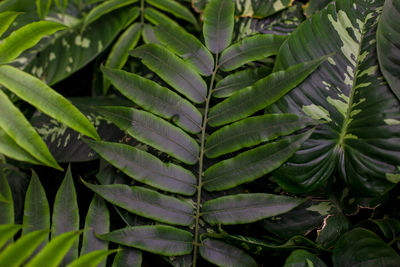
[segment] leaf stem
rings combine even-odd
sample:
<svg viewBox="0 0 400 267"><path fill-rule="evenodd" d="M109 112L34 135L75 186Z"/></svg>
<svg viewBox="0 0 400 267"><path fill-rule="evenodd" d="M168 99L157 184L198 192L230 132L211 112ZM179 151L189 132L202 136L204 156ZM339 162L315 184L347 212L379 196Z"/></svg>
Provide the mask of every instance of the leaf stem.
<svg viewBox="0 0 400 267"><path fill-rule="evenodd" d="M209 88L208 93L205 104L204 117L201 129L201 142L200 147L198 176L197 197L196 205L195 224L195 229L194 233L195 235L194 239L193 262L193 267L196 267L196 263L198 251L199 243L199 223L201 212L200 213L202 188L203 182L202 183L203 173L203 163L205 151L206 127L207 129L208 115L211 97L212 96L215 78L219 67L218 60L220 54L216 53L215 60L215 65L214 70L212 74Z"/></svg>
<svg viewBox="0 0 400 267"><path fill-rule="evenodd" d="M140 23L142 29L144 26L144 7L145 5L144 0L141 0L140 5Z"/></svg>

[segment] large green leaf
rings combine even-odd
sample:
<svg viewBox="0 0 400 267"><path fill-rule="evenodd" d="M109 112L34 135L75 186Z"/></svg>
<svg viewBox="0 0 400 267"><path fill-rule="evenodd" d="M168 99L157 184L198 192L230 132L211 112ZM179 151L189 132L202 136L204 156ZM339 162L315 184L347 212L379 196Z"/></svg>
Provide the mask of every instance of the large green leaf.
<svg viewBox="0 0 400 267"><path fill-rule="evenodd" d="M224 49L231 43L234 24L234 5L233 1L229 0L212 0L207 5L204 11L204 19L203 32L205 40L205 43L209 50L215 54L219 53Z"/></svg>
<svg viewBox="0 0 400 267"><path fill-rule="evenodd" d="M320 125L311 137L296 154L275 173L276 180L285 190L298 193L311 191L322 185L335 172L353 189L368 195L384 193L399 182L400 150L400 106L387 84L382 83L382 77L379 71L376 53L376 27L383 1L371 1L355 0L351 1L337 0L336 5L332 4L302 24L287 40L282 46L276 61L276 69L283 69L303 61L314 59L324 54L336 52L315 72L292 92L287 95L270 110L308 115L325 123Z"/></svg>
<svg viewBox="0 0 400 267"><path fill-rule="evenodd" d="M194 164L198 161L199 147L196 141L182 130L179 128L148 112L143 111L131 108L117 107L103 107L98 109L105 118L113 122L120 128L135 138L142 142L150 145L188 164Z"/></svg>
<svg viewBox="0 0 400 267"><path fill-rule="evenodd" d="M0 204L0 224L10 224L14 223L14 204L11 190L6 177L1 167L0 169L0 193L2 196L3 200ZM2 245L0 240L0 249L3 244Z"/></svg>
<svg viewBox="0 0 400 267"><path fill-rule="evenodd" d="M310 266L317 267L326 267L327 265L315 255L305 250L299 249L298 250L294 250L286 260L284 267L312 267Z"/></svg>
<svg viewBox="0 0 400 267"><path fill-rule="evenodd" d="M105 260L107 256L118 251L119 250L98 250L82 255L66 266L69 267L94 267L99 266L99 265L104 259L104 263L105 265Z"/></svg>
<svg viewBox="0 0 400 267"><path fill-rule="evenodd" d="M164 195L152 190L136 186L130 187L126 185L119 184L109 185L94 185L84 182L87 187L108 201L117 206L144 217L167 223L187 226L192 224L194 220L193 213L193 208L188 203L173 197Z"/></svg>
<svg viewBox="0 0 400 267"><path fill-rule="evenodd" d="M210 224L241 224L254 222L265 218L274 216L288 212L305 201L305 199L299 199L283 196L268 194L255 193L251 194L242 194L226 196L211 200L205 202L202 207L202 218Z"/></svg>
<svg viewBox="0 0 400 267"><path fill-rule="evenodd" d="M222 70L227 71L231 71L245 64L256 60L260 60L266 57L272 56L277 54L279 49L281 45L286 39L286 37L278 35L259 34L249 37L245 38L239 42L234 44L223 51L220 58L219 65Z"/></svg>
<svg viewBox="0 0 400 267"><path fill-rule="evenodd" d="M193 24L196 24L197 22L196 18L193 15L187 8L177 2L173 0L146 0L146 2L160 9L170 13L174 15L179 18L181 18Z"/></svg>
<svg viewBox="0 0 400 267"><path fill-rule="evenodd" d="M200 253L202 257L206 259L206 260L219 266L227 266L254 267L258 266L253 258L243 251L233 246L221 241L207 238L207 239L203 241L200 247Z"/></svg>
<svg viewBox="0 0 400 267"><path fill-rule="evenodd" d="M49 235L49 229L44 229L46 230L41 230L35 231L21 237L14 243L7 246L4 250L0 252L0 262L2 266L13 267L18 267L22 265L31 255L35 250Z"/></svg>
<svg viewBox="0 0 400 267"><path fill-rule="evenodd" d="M338 239L345 233L350 229L351 225L348 219L342 213L338 213L332 215L325 218L324 223L322 229L318 231L318 236L316 242L324 247L328 248L333 247Z"/></svg>
<svg viewBox="0 0 400 267"><path fill-rule="evenodd" d="M248 118L224 127L210 135L206 142L205 149L207 157L212 158L218 157L224 154L236 151L246 147L251 147L267 141L275 139L281 136L288 135L296 131L311 125L315 122L306 117L302 117L292 114L267 114L265 115Z"/></svg>
<svg viewBox="0 0 400 267"><path fill-rule="evenodd" d="M35 45L39 42L41 38L47 35L53 34L54 32L67 28L63 25L55 22L47 21L40 21L38 22L34 22L23 27L15 31L6 38L0 43L0 63L8 63L12 61L18 57L23 51Z"/></svg>
<svg viewBox="0 0 400 267"><path fill-rule="evenodd" d="M377 35L377 54L378 56L380 69L396 96L400 101L400 75L399 71L400 67L400 27L396 20L400 15L400 0L386 0L385 2L383 11L378 24Z"/></svg>
<svg viewBox="0 0 400 267"><path fill-rule="evenodd" d="M79 212L76 193L71 171L71 167L69 166L63 181L57 193L55 198L52 219L52 228L51 239L53 240L64 233L79 230ZM79 240L72 243L68 252L62 261L63 265L70 263L78 257L78 250Z"/></svg>
<svg viewBox="0 0 400 267"><path fill-rule="evenodd" d="M1 89L0 91L0 105L2 109L3 114L7 114L7 116L0 116L0 128L2 128L8 136L12 138L16 143L27 151L39 161L42 163L60 170L61 168L54 159L43 141L38 134L29 123L22 113L16 108ZM1 68L6 67L4 64Z"/></svg>
<svg viewBox="0 0 400 267"><path fill-rule="evenodd" d="M177 94L166 88L161 86L150 80L142 77L136 74L109 68L102 68L104 74L121 93L131 100L145 109L166 119L170 119L184 129L190 132L196 133L200 131L202 119L202 116L195 106Z"/></svg>
<svg viewBox="0 0 400 267"><path fill-rule="evenodd" d="M196 179L193 174L178 165L172 164L166 164L151 154L127 145L112 143L87 141L91 148L101 155L107 161L129 176L136 180L162 190L187 195L193 195L196 190Z"/></svg>
<svg viewBox="0 0 400 267"><path fill-rule="evenodd" d="M336 244L333 253L333 265L336 267L365 266L365 267L382 266L393 267L397 266L400 261L400 256L388 245L383 242L377 235L370 231L362 228L357 228L342 236Z"/></svg>
<svg viewBox="0 0 400 267"><path fill-rule="evenodd" d="M39 79L11 66L3 65L5 66L0 66L0 83L6 87L22 99L28 102L43 112L65 124L75 130L95 139L100 139L94 127L90 123L86 117L66 99L60 94L56 92Z"/></svg>
<svg viewBox="0 0 400 267"><path fill-rule="evenodd" d="M22 13L11 11L8 11L0 13L0 37L4 34L16 18L17 16L21 14Z"/></svg>
<svg viewBox="0 0 400 267"><path fill-rule="evenodd" d="M191 233L174 227L161 225L156 225L152 226L141 226L124 228L106 234L100 235L102 239L127 246L138 248L143 250L167 256L171 256L184 255L190 253L193 247L193 242Z"/></svg>
<svg viewBox="0 0 400 267"><path fill-rule="evenodd" d="M0 224L0 248L3 248L4 245L13 238L16 233L22 228L22 225L18 225L13 223L14 222L9 223L5 222ZM1 176L0 178L1 180Z"/></svg>
<svg viewBox="0 0 400 267"><path fill-rule="evenodd" d="M170 24L163 23L158 25L155 29L155 34L158 40L169 49L184 59L186 63L187 63L200 74L207 76L212 74L214 66L214 60L211 54L198 39L194 36L190 34L184 29L178 25Z"/></svg>
<svg viewBox="0 0 400 267"><path fill-rule="evenodd" d="M141 251L137 249L124 246L120 246L118 252L115 257L113 262L112 267L124 267L128 266L135 267L141 267L142 265L142 255Z"/></svg>
<svg viewBox="0 0 400 267"><path fill-rule="evenodd" d="M156 44L147 44L134 49L131 53L131 55L141 58L144 64L158 75L166 82L179 92L183 94L191 100L197 103L201 103L205 101L207 90L206 84L199 74L181 59L165 48Z"/></svg>
<svg viewBox="0 0 400 267"><path fill-rule="evenodd" d="M326 55L315 60L305 62L289 67L285 70L277 71L258 81L253 85L241 90L227 99L213 107L210 111L209 122L211 126L218 126L244 118L270 105L278 100L299 84L309 75L318 68L318 66L326 59Z"/></svg>
<svg viewBox="0 0 400 267"><path fill-rule="evenodd" d="M276 142L266 144L242 153L235 157L215 164L206 170L204 174L204 188L209 191L217 191L229 189L246 182L249 182L261 177L277 168L284 162L290 158L310 136L313 130L310 130L305 133L288 137Z"/></svg>

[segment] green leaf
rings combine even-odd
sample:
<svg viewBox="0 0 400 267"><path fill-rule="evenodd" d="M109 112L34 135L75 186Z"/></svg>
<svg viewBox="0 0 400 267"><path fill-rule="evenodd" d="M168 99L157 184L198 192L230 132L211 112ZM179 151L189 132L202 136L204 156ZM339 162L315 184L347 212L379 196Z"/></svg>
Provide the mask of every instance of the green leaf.
<svg viewBox="0 0 400 267"><path fill-rule="evenodd" d="M1 224L0 225L0 248L3 248L4 245L13 238L16 233L21 229L22 229L22 225L17 225L12 223L14 222L9 223L3 222L4 218L1 219L3 219ZM3 188L3 184L2 183L0 189ZM0 183L2 179L0 175ZM0 205L2 205L1 202ZM1 212L3 211L1 210L0 210Z"/></svg>
<svg viewBox="0 0 400 267"><path fill-rule="evenodd" d="M241 16L262 17L260 18L267 17L280 11L292 5L293 1L294 0L271 0L267 1L261 0L247 0L240 3L240 7L237 3L237 14L238 12ZM250 8L247 6L252 5Z"/></svg>
<svg viewBox="0 0 400 267"><path fill-rule="evenodd" d="M14 243L7 246L4 250L0 252L0 261L2 266L13 267L17 267L22 265L31 255L39 245L43 243L43 242L49 235L49 229L44 229L46 230L41 230L35 231L21 237Z"/></svg>
<svg viewBox="0 0 400 267"><path fill-rule="evenodd" d="M55 0L55 5L56 3L57 8L63 12L65 11L68 5L68 0Z"/></svg>
<svg viewBox="0 0 400 267"><path fill-rule="evenodd" d="M310 130L305 133L289 137L276 142L266 144L242 153L235 157L215 164L206 170L204 174L204 188L208 191L220 191L236 187L237 185L252 181L274 170L291 157L309 137L313 130Z"/></svg>
<svg viewBox="0 0 400 267"><path fill-rule="evenodd" d="M315 255L305 250L299 249L298 250L294 250L286 260L284 267L326 267L327 265Z"/></svg>
<svg viewBox="0 0 400 267"><path fill-rule="evenodd" d="M130 187L126 185L119 184L109 185L94 185L84 182L87 187L108 201L115 205L138 215L166 223L188 226L192 224L194 220L193 212L193 208L186 202L177 199L173 197L164 195L152 190L136 186Z"/></svg>
<svg viewBox="0 0 400 267"><path fill-rule="evenodd" d="M75 231L79 230L79 212L77 200L77 195L75 189L71 171L71 167L69 166L63 181L60 187L57 192L55 199L54 204L52 219L52 230L51 239L54 240L59 236L66 232ZM78 257L78 247L79 241L77 238L76 241L71 243L69 251L64 253L67 253L62 261L63 265L70 263Z"/></svg>
<svg viewBox="0 0 400 267"><path fill-rule="evenodd" d="M132 178L141 182L166 191L188 195L193 195L196 190L196 179L192 173L181 167L170 163L166 164L151 154L132 147L128 145L114 143L86 141L90 147L102 156L107 161Z"/></svg>
<svg viewBox="0 0 400 267"><path fill-rule="evenodd" d="M309 0L307 4L303 7L304 9L304 14L308 17L312 16L315 13L322 9L326 6L331 2L334 0Z"/></svg>
<svg viewBox="0 0 400 267"><path fill-rule="evenodd" d="M170 50L184 59L190 66L192 68L202 75L208 76L212 74L214 66L214 60L211 54L197 38L178 25L162 23L157 26L154 31L157 38L160 42Z"/></svg>
<svg viewBox="0 0 400 267"><path fill-rule="evenodd" d="M120 128L141 142L148 144L188 164L194 164L198 161L199 147L196 141L179 128L148 112L137 110L137 109L121 107L102 107L97 110L107 119L113 122Z"/></svg>
<svg viewBox="0 0 400 267"><path fill-rule="evenodd" d="M105 63L106 67L117 69L121 69L125 64L128 59L129 55L129 51L133 49L137 44L139 40L142 30L139 23L136 23L132 25L121 35L113 46L109 55ZM104 80L103 85L103 93L105 96L107 92L110 85L110 81Z"/></svg>
<svg viewBox="0 0 400 267"><path fill-rule="evenodd" d="M207 5L204 11L204 17L203 32L206 46L210 49L209 50L215 54L219 53L223 50L231 43L234 24L234 4L232 0L211 0Z"/></svg>
<svg viewBox="0 0 400 267"><path fill-rule="evenodd" d="M171 0L146 0L146 2L162 10L170 13L174 15L179 18L183 19L193 24L197 24L197 20L196 19L193 15L187 8L175 1Z"/></svg>
<svg viewBox="0 0 400 267"><path fill-rule="evenodd" d="M107 250L108 246L108 242L99 239L95 234L99 234L109 232L110 224L110 217L108 209L106 204L103 199L96 195L93 198L88 210L85 221L85 229L89 229L83 233L82 246L80 252L81 257L86 254L90 252L96 251ZM93 266L106 266L106 261L104 260L103 262L99 261L95 265L92 261ZM79 262L82 266L88 266L86 260L83 260L83 263ZM101 255L97 255L102 256L106 257L109 254L98 252ZM71 263L73 265L78 259ZM94 256L95 259L97 256ZM91 257L88 258L91 260Z"/></svg>
<svg viewBox="0 0 400 267"><path fill-rule="evenodd" d="M154 31L154 27L148 24L144 24L143 28L142 33L143 40L145 44L153 43L161 45L161 44L155 35Z"/></svg>
<svg viewBox="0 0 400 267"><path fill-rule="evenodd" d="M172 121L184 129L190 132L196 133L200 131L202 120L202 115L192 104L177 94L166 88L161 86L150 80L142 77L136 74L109 68L101 68L104 74L118 90L128 98L143 108L166 119L172 119Z"/></svg>
<svg viewBox="0 0 400 267"><path fill-rule="evenodd" d="M265 77L271 73L272 69L268 67L260 67L262 68L252 69L251 68L236 72L227 76L223 79L218 82L217 83L213 92L213 97L222 98L229 97L238 91L252 85L259 80Z"/></svg>
<svg viewBox="0 0 400 267"><path fill-rule="evenodd" d="M170 85L176 90L195 102L200 103L204 102L207 92L207 88L206 84L199 74L181 59L165 48L156 44L147 44L134 49L131 53L131 55L141 58L143 63L150 69L160 76L164 81Z"/></svg>
<svg viewBox="0 0 400 267"><path fill-rule="evenodd" d="M101 262L101 261L106 259L108 255L112 254L118 251L119 250L113 249L115 250L99 250L93 251L87 254L82 255L66 266L69 267L93 267L98 266Z"/></svg>
<svg viewBox="0 0 400 267"><path fill-rule="evenodd" d="M321 230L318 230L318 236L316 242L322 246L328 248L333 247L340 236L347 232L350 229L351 225L348 219L342 213L338 213L332 215L325 218L323 226Z"/></svg>
<svg viewBox="0 0 400 267"><path fill-rule="evenodd" d="M294 193L311 192L324 184L336 174L336 178L345 182L353 190L368 196L384 194L399 182L400 150L400 105L380 73L376 55L376 35L377 23L383 3L381 0L370 3L360 0L354 1L354 5L344 0L338 0L303 23L288 38L282 46L276 60L276 69L283 69L302 62L314 59L331 52L336 52L300 85L274 105L268 108L268 112L275 112L305 114L324 123L317 127L314 134L293 157L280 168L274 175L277 182L284 190Z"/></svg>
<svg viewBox="0 0 400 267"><path fill-rule="evenodd" d="M0 195L2 196L3 200L0 204L0 225L3 224L10 224L14 223L14 203L12 193L8 182L5 174L1 167L0 168ZM3 245L0 241L0 249ZM1 88L0 91L1 93Z"/></svg>
<svg viewBox="0 0 400 267"><path fill-rule="evenodd" d="M200 247L200 253L202 257L206 259L206 260L219 266L230 266L257 267L257 264L253 258L243 251L233 246L221 241L207 238L202 243Z"/></svg>
<svg viewBox="0 0 400 267"><path fill-rule="evenodd" d="M25 235L31 232L38 230L50 229L50 213L49 204L46 195L46 193L40 182L39 178L36 173L32 170L32 175L28 189L25 196L24 214L23 219L23 228L22 235Z"/></svg>
<svg viewBox="0 0 400 267"><path fill-rule="evenodd" d="M220 58L219 64L221 69L225 71L231 71L238 68L247 63L265 58L277 54L282 43L286 40L285 36L265 34L260 34L245 38L239 42L232 45L223 51Z"/></svg>
<svg viewBox="0 0 400 267"><path fill-rule="evenodd" d="M126 246L138 248L142 250L166 256L171 256L184 255L190 253L193 247L192 233L174 227L161 225L154 225L152 226L145 226L129 227L121 229L105 234L98 236L101 238L108 241L124 245Z"/></svg>
<svg viewBox="0 0 400 267"><path fill-rule="evenodd" d="M17 144L27 151L38 160L42 163L57 169L62 169L53 158L45 144L38 134L29 123L22 113L17 109L3 92L4 91L0 90L0 105L2 109L3 114L7 114L7 116L0 116L0 128L2 128L8 136L12 138ZM2 65L4 66L0 66L0 73L3 68L8 66Z"/></svg>
<svg viewBox="0 0 400 267"><path fill-rule="evenodd" d="M171 24L178 25L177 22L168 17L162 13L152 8L145 8L144 12L144 16L146 19L147 20L156 25L163 24Z"/></svg>
<svg viewBox="0 0 400 267"><path fill-rule="evenodd" d="M33 105L44 113L58 120L75 130L95 139L100 139L94 127L90 123L86 117L66 99L63 96L52 89L39 79L11 66L3 65L5 66L0 66L0 84L2 84L22 99Z"/></svg>
<svg viewBox="0 0 400 267"><path fill-rule="evenodd" d="M51 4L52 6L52 0L36 0L37 14L38 12L39 18L43 20L48 14L50 10Z"/></svg>
<svg viewBox="0 0 400 267"><path fill-rule="evenodd" d="M399 72L400 64L400 28L394 19L400 16L400 0L386 0L384 6L382 14L380 17L376 34L377 42L377 52L380 69L387 82L389 83L390 87L400 101L400 76Z"/></svg>
<svg viewBox="0 0 400 267"><path fill-rule="evenodd" d="M128 266L133 267L141 267L142 265L142 253L141 251L137 249L124 246L120 246L118 251L115 257L113 262L112 267L124 267Z"/></svg>
<svg viewBox="0 0 400 267"><path fill-rule="evenodd" d="M67 232L60 235L51 240L30 262L25 265L27 267L35 267L40 266L53 267L57 267L62 261L64 257L68 252L72 246L76 243L81 232L72 231L74 232Z"/></svg>
<svg viewBox="0 0 400 267"><path fill-rule="evenodd" d="M0 13L0 37L4 34L16 18L18 16L22 13L19 12L9 11L4 12Z"/></svg>
<svg viewBox="0 0 400 267"><path fill-rule="evenodd" d="M92 23L98 19L102 16L116 9L118 9L132 4L138 2L138 0L109 0L111 1L106 1L90 10L90 11L85 18L83 22L82 31L84 31L88 25Z"/></svg>
<svg viewBox="0 0 400 267"><path fill-rule="evenodd" d="M391 241L399 236L400 236L400 221L396 219L391 218L388 218L384 219L372 219L371 221L377 225L383 234L385 238Z"/></svg>
<svg viewBox="0 0 400 267"><path fill-rule="evenodd" d="M208 137L205 147L206 156L210 158L215 158L225 154L239 150L246 147L251 147L277 138L281 136L288 135L298 130L314 124L312 120L306 117L302 117L292 114L267 114L265 115L248 118L224 127L216 131Z"/></svg>
<svg viewBox="0 0 400 267"><path fill-rule="evenodd" d="M39 21L26 25L12 33L0 43L0 63L8 63L14 60L24 51L34 46L39 42L41 38L47 35L53 34L55 32L66 28L66 26L55 22L47 21Z"/></svg>
<svg viewBox="0 0 400 267"><path fill-rule="evenodd" d="M305 201L305 199L298 199L290 197L268 194L254 193L252 194L240 194L221 197L207 201L203 204L201 213L204 220L211 224L241 224L254 222L265 218L274 216L285 213L296 207Z"/></svg>
<svg viewBox="0 0 400 267"><path fill-rule="evenodd" d="M209 122L211 126L218 126L232 122L246 117L270 105L278 100L299 84L309 75L318 68L318 66L328 57L324 56L315 60L309 61L290 67L283 71L274 72L268 76L260 80L253 85L241 90L227 99L213 107L210 111Z"/></svg>
<svg viewBox="0 0 400 267"><path fill-rule="evenodd" d="M370 231L362 228L356 228L342 236L335 245L333 252L333 264L335 267L362 266L368 267L379 266L397 266L400 261L400 256L388 245L383 242L377 235Z"/></svg>

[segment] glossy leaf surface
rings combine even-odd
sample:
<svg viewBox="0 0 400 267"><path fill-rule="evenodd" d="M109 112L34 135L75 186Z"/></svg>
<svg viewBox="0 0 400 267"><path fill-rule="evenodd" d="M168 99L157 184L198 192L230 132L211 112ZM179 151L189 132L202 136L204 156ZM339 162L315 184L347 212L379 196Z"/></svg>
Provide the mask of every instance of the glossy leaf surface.
<svg viewBox="0 0 400 267"><path fill-rule="evenodd" d="M307 267L311 266L318 267L326 267L327 265L315 255L305 250L294 250L286 260L284 267Z"/></svg>
<svg viewBox="0 0 400 267"><path fill-rule="evenodd" d="M0 13L0 37L6 32L9 27L20 13L18 12L11 11L8 11Z"/></svg>
<svg viewBox="0 0 400 267"><path fill-rule="evenodd" d="M181 18L193 24L197 23L196 19L193 15L187 8L175 1L171 0L147 0L148 3L160 9L170 13L174 15L179 18Z"/></svg>

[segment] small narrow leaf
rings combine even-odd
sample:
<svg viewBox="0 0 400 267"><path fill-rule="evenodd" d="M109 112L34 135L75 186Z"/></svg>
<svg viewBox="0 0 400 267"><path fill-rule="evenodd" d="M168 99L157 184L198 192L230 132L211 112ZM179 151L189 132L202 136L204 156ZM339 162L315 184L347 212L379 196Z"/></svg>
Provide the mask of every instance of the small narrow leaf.
<svg viewBox="0 0 400 267"><path fill-rule="evenodd" d="M304 62L289 68L287 70L274 72L265 78L260 80L253 85L248 87L233 95L229 98L213 107L210 111L210 126L218 126L244 118L270 105L278 100L301 82L319 66L328 57L324 56L312 61Z"/></svg>
<svg viewBox="0 0 400 267"><path fill-rule="evenodd" d="M197 103L201 103L205 101L207 90L206 84L199 74L181 59L165 48L156 44L147 44L137 48L131 52L131 55L141 58L143 63L163 79L167 83L173 87L173 88L187 97L191 100Z"/></svg>
<svg viewBox="0 0 400 267"><path fill-rule="evenodd" d="M115 257L113 262L112 267L124 267L128 266L133 267L141 267L142 265L142 253L141 251L137 249L124 246L120 246L118 251Z"/></svg>
<svg viewBox="0 0 400 267"><path fill-rule="evenodd" d="M12 61L18 57L25 50L34 46L39 42L41 38L47 35L53 34L54 32L67 28L63 25L55 22L47 21L39 21L26 25L12 33L0 43L0 63L8 63Z"/></svg>
<svg viewBox="0 0 400 267"><path fill-rule="evenodd" d="M213 91L213 97L222 98L228 97L232 95L238 91L252 85L262 78L264 78L271 73L272 69L269 67L261 67L263 68L252 69L248 69L231 74L227 76L216 84L215 88Z"/></svg>
<svg viewBox="0 0 400 267"><path fill-rule="evenodd" d="M255 260L250 256L242 250L237 248L236 247L221 241L213 239L205 239L200 247L200 253L202 257L206 259L206 260L219 266L237 266L256 267L258 266Z"/></svg>
<svg viewBox="0 0 400 267"><path fill-rule="evenodd" d="M155 225L153 226L143 226L123 228L100 236L103 239L112 242L154 253L166 256L171 256L184 255L190 253L193 248L193 243L192 234L186 231L174 227L161 225Z"/></svg>
<svg viewBox="0 0 400 267"><path fill-rule="evenodd" d="M39 135L19 110L19 109L15 107L2 90L0 90L0 105L2 109L3 114L7 114L7 116L0 116L0 128L2 128L8 136L12 138L17 144L27 151L30 155L34 156L37 160L46 165L53 167L57 169L62 169L57 163L50 153L46 145ZM0 69L4 67L6 66L0 66Z"/></svg>
<svg viewBox="0 0 400 267"><path fill-rule="evenodd" d="M114 10L137 2L139 0L109 0L111 1L106 1L92 9L91 10L85 18L83 24L82 31L90 24L98 19L102 16Z"/></svg>
<svg viewBox="0 0 400 267"><path fill-rule="evenodd" d="M13 238L16 233L21 229L22 229L22 225L18 225L11 223L1 223L0 226L0 248L3 248L4 245ZM3 186L1 183L0 185ZM2 204L1 202L0 205ZM0 178L1 180L1 176Z"/></svg>
<svg viewBox="0 0 400 267"><path fill-rule="evenodd" d="M315 255L305 250L299 249L298 250L294 250L286 260L284 267L298 267L302 266L306 267L310 266L319 267L327 267L327 265Z"/></svg>
<svg viewBox="0 0 400 267"><path fill-rule="evenodd" d="M161 222L179 225L183 225L187 226L192 224L194 220L193 213L193 208L187 203L170 196L163 195L155 191L136 186L130 187L126 185L119 184L109 185L93 185L82 181L86 186L93 191L98 194L106 200L115 205L138 215L148 218L156 220Z"/></svg>
<svg viewBox="0 0 400 267"><path fill-rule="evenodd" d="M98 109L103 116L114 123L120 128L125 131L130 135L142 142L150 145L188 164L195 164L198 160L199 146L195 140L179 128L148 112L138 110L133 108L117 107L103 107Z"/></svg>
<svg viewBox="0 0 400 267"><path fill-rule="evenodd" d="M266 144L251 150L244 152L233 158L219 162L206 170L204 176L204 188L209 191L217 191L229 189L243 183L252 181L272 171L277 168L292 156L309 137L314 130L310 130L302 134L288 137L276 142Z"/></svg>
<svg viewBox="0 0 400 267"><path fill-rule="evenodd" d="M60 235L66 232L75 231L79 230L79 212L76 193L73 180L71 171L71 167L69 166L63 181L56 195L53 211L52 220L52 231L51 240L56 239ZM72 261L78 257L78 240L77 240L71 244L71 248L62 261L63 265L67 264Z"/></svg>
<svg viewBox="0 0 400 267"><path fill-rule="evenodd" d="M37 14L38 12L39 18L43 20L48 14L49 13L52 2L52 0L36 0Z"/></svg>
<svg viewBox="0 0 400 267"><path fill-rule="evenodd" d="M212 158L218 157L224 154L236 151L242 148L254 146L264 142L272 140L284 135L288 135L307 126L315 124L313 120L307 117L300 117L294 114L268 114L265 115L248 118L222 128L212 134L207 140L205 147L207 157Z"/></svg>
<svg viewBox="0 0 400 267"><path fill-rule="evenodd" d="M153 43L161 45L161 44L155 35L154 31L154 27L148 24L144 24L143 31L142 29L142 34L143 40L145 44Z"/></svg>
<svg viewBox="0 0 400 267"><path fill-rule="evenodd" d="M81 232L73 232L67 232L60 235L50 241L30 262L25 265L27 267L35 267L39 266L54 267L58 267L64 257L70 249L76 242Z"/></svg>
<svg viewBox="0 0 400 267"><path fill-rule="evenodd" d="M259 34L249 37L245 38L239 42L234 44L223 51L220 58L219 64L221 69L225 71L231 71L247 63L265 58L277 54L282 43L286 40L286 36L267 34Z"/></svg>
<svg viewBox="0 0 400 267"><path fill-rule="evenodd" d="M146 2L160 9L170 13L174 15L179 18L181 18L193 24L197 24L196 18L194 16L187 8L175 1L171 0L146 0Z"/></svg>
<svg viewBox="0 0 400 267"><path fill-rule="evenodd" d="M0 194L5 201L0 202L0 225L5 224L10 224L14 223L14 203L12 195L11 189L7 180L6 176L1 168L0 169ZM0 249L2 245L0 241ZM1 94L1 90L0 88L0 92Z"/></svg>
<svg viewBox="0 0 400 267"><path fill-rule="evenodd" d="M0 67L0 83L21 98L34 106L44 113L54 118L75 130L95 139L100 139L94 127L84 115L66 99L63 96L52 89L39 79L11 66L4 65Z"/></svg>
<svg viewBox="0 0 400 267"><path fill-rule="evenodd" d="M171 164L165 164L156 157L151 154L127 145L114 143L86 141L88 145L110 163L129 176L136 180L141 182L163 190L175 193L180 193L186 195L193 195L196 190L196 179L193 174L178 165Z"/></svg>
<svg viewBox="0 0 400 267"><path fill-rule="evenodd" d="M209 50L215 54L220 53L224 49L231 43L233 31L234 23L234 16L235 6L232 0L211 0L207 5L204 11L204 20L203 31L206 45L209 49Z"/></svg>
<svg viewBox="0 0 400 267"><path fill-rule="evenodd" d="M102 261L106 259L108 255L115 253L115 252L119 250L97 250L91 252L87 254L82 255L78 258L66 266L69 267L93 267L98 266L101 262Z"/></svg>
<svg viewBox="0 0 400 267"><path fill-rule="evenodd" d="M298 199L290 197L268 194L255 193L251 194L241 194L221 197L219 198L207 201L203 204L201 213L204 220L211 224L241 224L254 222L265 218L274 216L285 213L296 207L305 201L305 199Z"/></svg>
<svg viewBox="0 0 400 267"><path fill-rule="evenodd" d="M146 19L147 20L156 25L163 24L171 24L178 25L177 22L176 22L168 17L162 13L152 8L145 8L144 12L144 16Z"/></svg>
<svg viewBox="0 0 400 267"><path fill-rule="evenodd" d="M39 246L49 235L49 229L44 229L46 230L41 230L32 232L19 238L16 242L7 246L4 250L0 252L0 260L1 266L14 267L18 267L22 265L31 255Z"/></svg>
<svg viewBox="0 0 400 267"><path fill-rule="evenodd" d="M158 40L165 46L176 54L183 58L189 65L199 73L203 75L208 76L212 74L214 66L214 60L211 54L198 39L194 36L190 34L184 29L178 25L170 24L159 24L155 29L155 34Z"/></svg>
<svg viewBox="0 0 400 267"><path fill-rule="evenodd" d="M17 16L21 14L20 12L8 11L0 13L0 37L4 34L16 18Z"/></svg>

